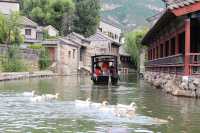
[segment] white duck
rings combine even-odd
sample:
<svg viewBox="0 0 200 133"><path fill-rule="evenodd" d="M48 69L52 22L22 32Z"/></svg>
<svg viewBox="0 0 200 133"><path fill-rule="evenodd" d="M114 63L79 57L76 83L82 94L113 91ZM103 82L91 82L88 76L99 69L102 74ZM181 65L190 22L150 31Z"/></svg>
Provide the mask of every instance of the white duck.
<svg viewBox="0 0 200 133"><path fill-rule="evenodd" d="M75 100L75 105L78 106L83 106L81 107L86 106L90 106L91 105L91 101L90 98L86 98L88 99L85 101L79 100Z"/></svg>
<svg viewBox="0 0 200 133"><path fill-rule="evenodd" d="M108 101L103 101L100 106L99 109L100 111L107 112L111 111L112 110L108 107L109 103Z"/></svg>
<svg viewBox="0 0 200 133"><path fill-rule="evenodd" d="M136 105L133 101L130 105L117 104L117 106L115 107L120 108L128 109L135 110L136 109Z"/></svg>
<svg viewBox="0 0 200 133"><path fill-rule="evenodd" d="M23 94L22 95L26 97L31 97L35 96L35 91L34 90L31 92L23 92Z"/></svg>
<svg viewBox="0 0 200 133"><path fill-rule="evenodd" d="M50 94L48 94L44 95L46 101L47 100L54 100L58 99L59 93L54 94L56 95Z"/></svg>
<svg viewBox="0 0 200 133"><path fill-rule="evenodd" d="M39 102L44 102L46 100L45 95L40 95L42 96L35 96L31 98L31 101L36 103Z"/></svg>
<svg viewBox="0 0 200 133"><path fill-rule="evenodd" d="M118 104L115 109L114 114L115 116L120 117L126 117L131 118L135 116L136 106L137 105L133 102L129 105Z"/></svg>

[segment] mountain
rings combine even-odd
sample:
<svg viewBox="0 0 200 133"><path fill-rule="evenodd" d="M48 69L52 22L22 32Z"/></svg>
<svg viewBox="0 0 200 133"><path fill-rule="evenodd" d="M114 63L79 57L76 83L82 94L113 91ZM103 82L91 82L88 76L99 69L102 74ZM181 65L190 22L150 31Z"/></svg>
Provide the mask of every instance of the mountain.
<svg viewBox="0 0 200 133"><path fill-rule="evenodd" d="M152 16L164 10L164 3L161 1L163 0L101 0L101 16L105 19L107 19L116 23L122 27L124 28L131 27L135 27L147 25L149 24L146 21L147 18Z"/></svg>

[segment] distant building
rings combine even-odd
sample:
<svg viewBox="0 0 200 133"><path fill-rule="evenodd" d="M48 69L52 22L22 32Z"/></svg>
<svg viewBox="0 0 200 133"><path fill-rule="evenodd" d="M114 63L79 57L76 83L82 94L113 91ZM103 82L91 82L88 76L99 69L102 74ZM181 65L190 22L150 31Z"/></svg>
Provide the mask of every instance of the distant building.
<svg viewBox="0 0 200 133"><path fill-rule="evenodd" d="M40 43L43 39L43 33L41 27L38 26L38 24L28 18L24 16L21 17L21 22L22 26L21 33L24 37L24 41L25 45L27 45L36 43Z"/></svg>
<svg viewBox="0 0 200 133"><path fill-rule="evenodd" d="M12 12L19 11L20 7L19 4L19 0L0 0L0 12L4 14L4 15L8 15Z"/></svg>
<svg viewBox="0 0 200 133"><path fill-rule="evenodd" d="M122 28L118 25L117 24L110 21L109 20L101 19L98 30L102 33L110 38L112 38L114 42L115 41L121 44L118 51L119 58L119 62L120 68L122 71L123 72L128 73L129 69L129 68L133 66L133 61L132 63L130 55L126 52L124 44L125 43L125 39L123 33L124 35Z"/></svg>
<svg viewBox="0 0 200 133"><path fill-rule="evenodd" d="M53 64L55 63L56 68L56 72L62 75L68 75L77 74L78 66L79 64L78 59L78 51L80 46L73 42L67 39L63 38L58 38L60 39L53 40L49 40L43 41L43 45L49 50L50 56L53 63Z"/></svg>
<svg viewBox="0 0 200 133"><path fill-rule="evenodd" d="M59 35L59 31L51 25L49 25L45 27L44 26L44 31L45 29L50 37L55 37Z"/></svg>
<svg viewBox="0 0 200 133"><path fill-rule="evenodd" d="M60 73L58 74L66 75L77 74L78 72L78 70L83 70L89 72L90 72L91 62L91 56L90 41L89 41L81 35L76 33L72 33L68 35L68 36L57 39L51 40L47 40L43 41L43 44L49 51L52 62L56 63L56 72Z"/></svg>
<svg viewBox="0 0 200 133"><path fill-rule="evenodd" d="M93 49L93 55L102 55L100 54L109 55L107 54L111 55L110 54L114 55L119 56L119 47L122 45L117 41L116 41L113 39L109 37L103 33L99 32L97 32L97 33L93 35L88 38L87 39L91 42L91 46Z"/></svg>
<svg viewBox="0 0 200 133"><path fill-rule="evenodd" d="M121 27L116 24L114 24L114 23L107 20L101 19L98 30L114 40L115 41L119 43L123 43L122 40L123 42L122 31Z"/></svg>

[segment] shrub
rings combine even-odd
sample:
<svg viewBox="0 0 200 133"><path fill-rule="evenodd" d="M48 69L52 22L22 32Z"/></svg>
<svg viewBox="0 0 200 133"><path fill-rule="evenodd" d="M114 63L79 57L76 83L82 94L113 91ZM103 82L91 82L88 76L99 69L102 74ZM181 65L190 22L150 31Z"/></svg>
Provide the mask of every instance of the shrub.
<svg viewBox="0 0 200 133"><path fill-rule="evenodd" d="M39 50L43 48L42 44L32 44L27 47L34 50Z"/></svg>
<svg viewBox="0 0 200 133"><path fill-rule="evenodd" d="M2 70L5 72L19 72L27 70L26 69L26 68L22 61L18 59L9 59L3 63L2 66Z"/></svg>
<svg viewBox="0 0 200 133"><path fill-rule="evenodd" d="M18 53L19 53L18 49L19 51L18 47L14 46L10 46L12 47L9 47L7 54L7 55L3 61L2 59L2 70L5 72L18 72L25 71L26 69L25 65L24 64L19 58Z"/></svg>
<svg viewBox="0 0 200 133"><path fill-rule="evenodd" d="M43 48L40 52L39 59L39 66L41 70L47 69L51 64L50 56L48 50Z"/></svg>

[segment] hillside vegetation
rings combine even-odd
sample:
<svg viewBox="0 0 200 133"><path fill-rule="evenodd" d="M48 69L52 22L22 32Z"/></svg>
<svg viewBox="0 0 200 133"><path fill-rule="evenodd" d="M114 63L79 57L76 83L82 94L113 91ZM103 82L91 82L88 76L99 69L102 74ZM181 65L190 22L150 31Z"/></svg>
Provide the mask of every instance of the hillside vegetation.
<svg viewBox="0 0 200 133"><path fill-rule="evenodd" d="M146 18L150 17L159 12L162 10L163 10L164 6L163 2L160 0L101 0L102 8L101 14L103 18L108 18L121 24L121 25L128 26L136 26L147 25Z"/></svg>

